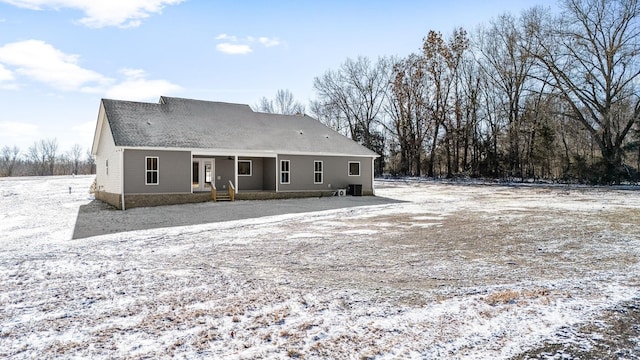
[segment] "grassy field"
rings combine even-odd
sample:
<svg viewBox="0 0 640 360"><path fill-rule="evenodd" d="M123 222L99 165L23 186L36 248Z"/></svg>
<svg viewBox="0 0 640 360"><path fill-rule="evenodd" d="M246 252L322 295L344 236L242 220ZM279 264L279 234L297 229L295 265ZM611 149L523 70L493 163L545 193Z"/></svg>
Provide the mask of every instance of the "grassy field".
<svg viewBox="0 0 640 360"><path fill-rule="evenodd" d="M91 202L87 192L92 177L44 178L0 179L0 331L0 357L23 358L59 357L124 358L351 358L355 359L436 358L468 358L505 359L640 358L640 279L640 191L585 187L451 184L413 181L378 181L376 194L403 202L175 227L148 229L70 240L79 208ZM219 210L219 205L183 205L185 216L191 211Z"/></svg>

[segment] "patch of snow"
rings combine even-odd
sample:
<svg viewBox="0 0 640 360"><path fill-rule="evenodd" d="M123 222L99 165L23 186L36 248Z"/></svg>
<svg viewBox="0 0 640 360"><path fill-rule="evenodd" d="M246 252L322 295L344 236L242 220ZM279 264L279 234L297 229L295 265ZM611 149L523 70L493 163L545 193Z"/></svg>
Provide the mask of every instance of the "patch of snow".
<svg viewBox="0 0 640 360"><path fill-rule="evenodd" d="M77 358L166 357L195 358L377 358L510 358L549 340L567 344L574 342L588 350L591 345L577 334L578 326L595 321L604 310L640 297L640 234L640 196L636 191L578 187L501 186L476 184L461 185L416 181L386 181L377 183L377 195L404 201L400 203L176 227L142 230L70 240L80 207L92 201L87 192L94 177L0 178L0 316L0 357L18 358L51 357Z"/></svg>

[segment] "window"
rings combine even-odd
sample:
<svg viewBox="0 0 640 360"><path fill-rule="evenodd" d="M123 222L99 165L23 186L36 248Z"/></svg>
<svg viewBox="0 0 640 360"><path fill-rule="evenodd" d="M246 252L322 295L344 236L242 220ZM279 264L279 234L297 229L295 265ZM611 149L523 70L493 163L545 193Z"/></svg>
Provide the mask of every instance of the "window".
<svg viewBox="0 0 640 360"><path fill-rule="evenodd" d="M146 166L145 170L146 174L146 180L145 185L158 185L159 180L158 157L146 157Z"/></svg>
<svg viewBox="0 0 640 360"><path fill-rule="evenodd" d="M360 176L360 162L349 162L348 165L348 175L351 176Z"/></svg>
<svg viewBox="0 0 640 360"><path fill-rule="evenodd" d="M108 170L109 170L108 160L109 159L105 160L105 164L106 174L107 175L109 174Z"/></svg>
<svg viewBox="0 0 640 360"><path fill-rule="evenodd" d="M252 161L250 160L239 160L238 163L238 175L241 176L252 176Z"/></svg>
<svg viewBox="0 0 640 360"><path fill-rule="evenodd" d="M323 161L314 161L314 184L322 184L323 182Z"/></svg>
<svg viewBox="0 0 640 360"><path fill-rule="evenodd" d="M290 161L288 160L281 160L280 165L280 180L281 184L289 184L290 182Z"/></svg>

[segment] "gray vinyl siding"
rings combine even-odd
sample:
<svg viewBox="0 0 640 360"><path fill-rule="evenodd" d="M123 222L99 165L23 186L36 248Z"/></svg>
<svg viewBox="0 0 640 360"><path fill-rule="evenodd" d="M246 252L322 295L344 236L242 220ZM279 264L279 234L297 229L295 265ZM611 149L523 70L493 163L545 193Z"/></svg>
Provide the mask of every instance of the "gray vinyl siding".
<svg viewBox="0 0 640 360"><path fill-rule="evenodd" d="M278 158L278 182L279 180L279 168L281 160L290 160L290 184L284 184L278 183L279 191L318 191L345 188L350 184L357 184L362 185L362 191L372 191L372 157L352 157L318 156L280 155ZM323 180L322 184L314 184L314 161L323 161ZM360 176L348 176L348 166L349 162L360 162Z"/></svg>
<svg viewBox="0 0 640 360"><path fill-rule="evenodd" d="M138 150L130 150L128 149L124 151L124 190L125 194L167 193L191 193L191 153L187 151ZM146 162L146 157L158 157L158 185L145 185L146 175L145 168Z"/></svg>
<svg viewBox="0 0 640 360"><path fill-rule="evenodd" d="M218 191L225 190L229 189L229 181L235 184L235 161L233 157L229 158L230 157L215 157L215 186Z"/></svg>
<svg viewBox="0 0 640 360"><path fill-rule="evenodd" d="M275 191L276 187L277 170L276 165L276 158L263 158L263 186L265 190Z"/></svg>
<svg viewBox="0 0 640 360"><path fill-rule="evenodd" d="M264 181L263 174L263 158L257 158L241 157L237 160L248 160L252 161L252 176L238 176L238 187L239 191L248 190L263 190L263 185Z"/></svg>

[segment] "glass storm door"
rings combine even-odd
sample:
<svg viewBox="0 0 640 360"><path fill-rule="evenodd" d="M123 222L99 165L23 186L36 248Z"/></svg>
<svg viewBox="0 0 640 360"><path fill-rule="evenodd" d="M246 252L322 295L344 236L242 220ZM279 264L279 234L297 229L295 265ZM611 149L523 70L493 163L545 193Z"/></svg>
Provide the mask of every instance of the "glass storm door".
<svg viewBox="0 0 640 360"><path fill-rule="evenodd" d="M204 163L204 187L207 191L211 189L211 184L213 180L213 160L205 160Z"/></svg>
<svg viewBox="0 0 640 360"><path fill-rule="evenodd" d="M214 159L194 159L192 165L192 191L210 191L211 186L210 184L214 181L215 175L215 163Z"/></svg>

